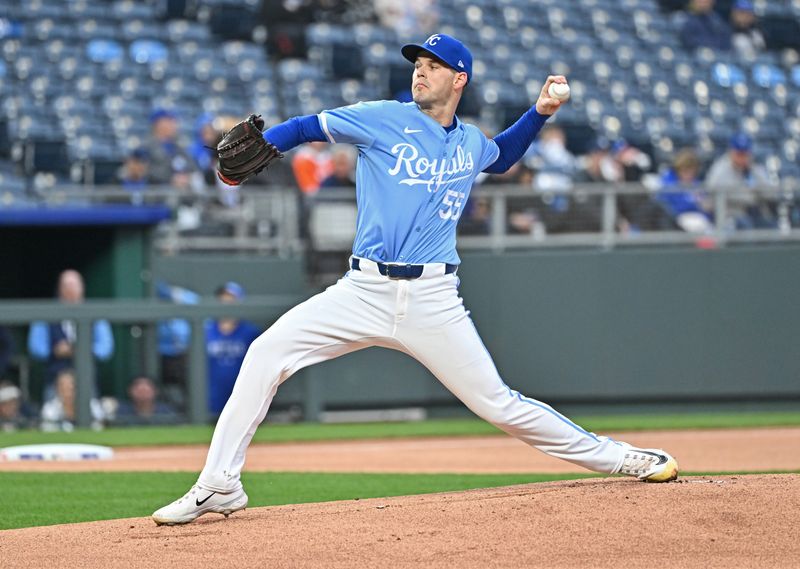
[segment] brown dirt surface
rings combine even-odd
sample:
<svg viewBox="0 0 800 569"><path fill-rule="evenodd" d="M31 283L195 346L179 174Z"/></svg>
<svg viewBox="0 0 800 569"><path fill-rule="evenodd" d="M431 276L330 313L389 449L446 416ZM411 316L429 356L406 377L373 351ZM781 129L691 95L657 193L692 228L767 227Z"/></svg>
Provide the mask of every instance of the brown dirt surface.
<svg viewBox="0 0 800 569"><path fill-rule="evenodd" d="M507 567L651 568L661 566L687 568L796 568L800 557L800 526L793 521L800 508L800 474L688 478L670 484L647 484L631 479L602 479L538 484L432 495L257 508L235 514L228 519L210 514L187 526L157 527L149 519L139 518L15 530L0 533L0 565L12 567L73 567L98 568L171 567L175 568L230 567L364 568L377 567L457 567L461 569Z"/></svg>
<svg viewBox="0 0 800 569"><path fill-rule="evenodd" d="M532 450L525 444L506 435L478 437L432 438L252 445L248 453L246 471L380 472L413 473L547 473L588 472L581 468ZM684 431L631 432L610 435L615 439L628 441L636 446L662 448L673 454L678 460L682 470L697 472L800 470L800 428L763 428ZM110 461L47 462L0 462L0 471L200 471L204 463L207 445L172 447L148 447L116 449L114 459Z"/></svg>

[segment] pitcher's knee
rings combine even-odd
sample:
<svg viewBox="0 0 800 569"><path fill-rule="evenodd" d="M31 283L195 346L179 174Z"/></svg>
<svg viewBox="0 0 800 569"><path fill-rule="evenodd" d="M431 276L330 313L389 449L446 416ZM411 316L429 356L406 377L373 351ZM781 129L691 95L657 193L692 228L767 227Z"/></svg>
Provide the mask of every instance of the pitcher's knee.
<svg viewBox="0 0 800 569"><path fill-rule="evenodd" d="M512 427L515 422L512 416L510 416L506 408L498 405L486 405L478 410L473 409L481 418L490 423L503 430L506 430L505 427Z"/></svg>

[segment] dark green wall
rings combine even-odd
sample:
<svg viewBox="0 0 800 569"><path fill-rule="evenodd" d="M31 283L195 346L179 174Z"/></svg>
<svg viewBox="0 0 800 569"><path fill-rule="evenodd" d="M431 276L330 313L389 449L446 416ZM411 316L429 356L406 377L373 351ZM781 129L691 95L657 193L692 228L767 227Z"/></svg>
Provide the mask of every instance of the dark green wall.
<svg viewBox="0 0 800 569"><path fill-rule="evenodd" d="M154 255L152 259L155 278L163 280L171 284L185 287L204 295L212 295L215 289L225 282L232 280L240 282L249 294L312 294L305 277L304 261L300 258L290 259L282 259L272 256L246 255L210 253L206 254L189 254L176 256ZM346 268L346 258L342 265Z"/></svg>
<svg viewBox="0 0 800 569"><path fill-rule="evenodd" d="M543 251L505 254L463 253L461 293L506 382L524 393L552 402L580 403L713 401L800 400L800 359L795 348L800 341L800 305L794 301L796 284L800 282L800 246L755 246L719 250L663 249L600 251ZM371 349L316 366L281 387L275 404L303 403L308 380L320 385L327 407L335 407L453 403L452 397L417 363L407 356L380 349ZM249 257L197 256L155 258L155 275L209 294L221 280L238 279L250 290L261 293L308 291L301 262Z"/></svg>
<svg viewBox="0 0 800 569"><path fill-rule="evenodd" d="M462 290L477 325L507 381L546 398L661 398L738 396L759 397L800 396L800 358L796 358L796 346L800 338L800 306L792 300L800 276L800 247L754 247L713 251L693 250L665 250L520 254L500 257L473 255L464 266Z"/></svg>
<svg viewBox="0 0 800 569"><path fill-rule="evenodd" d="M150 254L149 228L136 226L73 226L67 227L36 226L32 227L0 227L0 298L52 298L55 294L56 282L60 272L68 268L74 268L83 274L86 284L86 298L143 298L147 292L142 270ZM103 392L122 396L132 368L132 342L128 326L114 326L115 354L114 360L98 364L98 374ZM32 361L32 379L31 392L35 400L40 396L43 371L37 361ZM18 341L18 350L25 352L27 327L18 327L14 331Z"/></svg>

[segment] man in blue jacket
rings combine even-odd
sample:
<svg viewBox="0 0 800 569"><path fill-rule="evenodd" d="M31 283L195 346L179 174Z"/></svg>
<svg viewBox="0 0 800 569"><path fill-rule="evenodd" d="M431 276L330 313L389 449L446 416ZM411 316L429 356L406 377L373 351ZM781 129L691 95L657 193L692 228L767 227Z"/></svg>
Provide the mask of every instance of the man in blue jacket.
<svg viewBox="0 0 800 569"><path fill-rule="evenodd" d="M76 322L68 320L58 322L35 321L31 325L28 338L28 350L34 358L46 361L45 398L53 393L55 379L60 371L73 367L74 347L76 339ZM60 302L67 304L81 304L84 300L84 281L80 273L72 268L62 272L59 277L57 295ZM110 359L114 351L114 341L110 325L107 320L96 320L93 325L92 352L97 360L105 361Z"/></svg>

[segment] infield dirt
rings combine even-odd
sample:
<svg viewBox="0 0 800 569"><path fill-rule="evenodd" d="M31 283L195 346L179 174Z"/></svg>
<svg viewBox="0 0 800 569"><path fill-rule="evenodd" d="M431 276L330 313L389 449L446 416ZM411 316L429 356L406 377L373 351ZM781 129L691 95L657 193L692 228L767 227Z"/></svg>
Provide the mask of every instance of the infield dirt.
<svg viewBox="0 0 800 569"><path fill-rule="evenodd" d="M172 567L176 568L225 567L431 568L454 567L461 569L507 567L651 568L656 567L708 568L795 568L800 558L800 526L793 520L800 508L800 475L773 475L696 477L669 484L647 484L631 479L601 479L537 484L443 494L259 508L240 512L228 518L208 515L187 526L157 527L148 519L139 518L6 531L0 534L0 554L6 567Z"/></svg>
<svg viewBox="0 0 800 569"><path fill-rule="evenodd" d="M550 473L589 472L582 468L535 451L523 443L511 437L501 435L497 436L262 444L252 445L247 456L246 471L443 473ZM683 471L699 472L800 470L800 428L764 428L760 429L730 429L687 431L628 432L610 435L615 439L628 441L634 445L667 449L677 458ZM208 446L195 446L122 448L115 450L115 459L110 461L45 462L0 462L0 471L199 471L203 466Z"/></svg>

